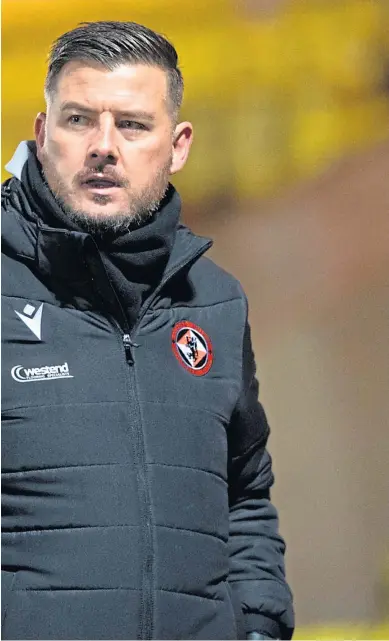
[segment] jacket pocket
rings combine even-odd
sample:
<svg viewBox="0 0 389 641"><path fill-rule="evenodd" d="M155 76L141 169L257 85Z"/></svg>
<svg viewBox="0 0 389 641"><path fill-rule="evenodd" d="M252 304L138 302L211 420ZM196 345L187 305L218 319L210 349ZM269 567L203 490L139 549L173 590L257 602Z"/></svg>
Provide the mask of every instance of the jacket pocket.
<svg viewBox="0 0 389 641"><path fill-rule="evenodd" d="M16 572L12 572L1 570L1 625L3 626L6 618L10 603L12 599L12 594L15 586L17 574Z"/></svg>
<svg viewBox="0 0 389 641"><path fill-rule="evenodd" d="M233 610L234 614L237 632L237 640L245 640L246 638L245 626L244 615L242 609L240 600L237 594L227 580L227 590Z"/></svg>

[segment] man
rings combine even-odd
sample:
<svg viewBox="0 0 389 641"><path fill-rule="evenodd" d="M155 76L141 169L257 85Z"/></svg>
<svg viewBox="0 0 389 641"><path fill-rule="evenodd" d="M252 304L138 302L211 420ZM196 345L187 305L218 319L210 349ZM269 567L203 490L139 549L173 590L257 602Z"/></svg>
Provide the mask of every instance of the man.
<svg viewBox="0 0 389 641"><path fill-rule="evenodd" d="M239 283L203 256L212 243L194 235L179 222L180 200L168 178L184 167L192 141L192 125L178 120L183 88L175 50L165 38L136 23L101 22L84 24L62 36L53 44L45 87L47 110L35 120L35 143L22 143L7 168L15 175L3 186L3 298L3 639L193 639L290 638L293 630L291 595L284 576L284 543L278 532L277 513L270 502L269 489L273 481L270 458L265 448L269 429L258 399L245 298Z"/></svg>

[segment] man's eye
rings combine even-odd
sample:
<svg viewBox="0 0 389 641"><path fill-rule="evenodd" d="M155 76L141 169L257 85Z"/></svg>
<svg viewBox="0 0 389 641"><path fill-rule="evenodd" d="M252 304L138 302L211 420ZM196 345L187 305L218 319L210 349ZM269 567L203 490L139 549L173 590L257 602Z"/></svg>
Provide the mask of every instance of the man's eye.
<svg viewBox="0 0 389 641"><path fill-rule="evenodd" d="M124 129L141 130L146 130L146 126L143 124L135 121L129 120L124 120L119 122L119 127Z"/></svg>
<svg viewBox="0 0 389 641"><path fill-rule="evenodd" d="M85 116L77 115L73 115L69 117L68 121L70 124L77 125L82 125L86 124L87 119Z"/></svg>

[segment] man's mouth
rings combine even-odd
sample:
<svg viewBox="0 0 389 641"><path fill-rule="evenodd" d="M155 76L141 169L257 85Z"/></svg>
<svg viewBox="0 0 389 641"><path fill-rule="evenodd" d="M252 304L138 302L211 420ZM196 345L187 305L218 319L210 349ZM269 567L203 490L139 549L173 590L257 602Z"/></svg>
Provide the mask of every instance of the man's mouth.
<svg viewBox="0 0 389 641"><path fill-rule="evenodd" d="M106 177L102 177L94 176L84 181L83 181L82 185L90 189L106 190L108 189L117 188L121 186L119 182L113 179Z"/></svg>

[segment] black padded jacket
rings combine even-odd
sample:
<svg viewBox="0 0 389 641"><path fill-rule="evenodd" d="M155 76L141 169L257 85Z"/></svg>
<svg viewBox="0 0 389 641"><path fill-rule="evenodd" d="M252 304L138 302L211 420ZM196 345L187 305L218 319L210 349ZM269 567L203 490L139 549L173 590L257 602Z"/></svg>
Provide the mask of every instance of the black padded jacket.
<svg viewBox="0 0 389 641"><path fill-rule="evenodd" d="M3 537L2 570L3 639L238 639L253 629L275 638L291 638L293 627L292 597L284 576L284 543L279 534L277 514L269 496L273 478L270 457L266 449L269 428L260 402L248 327L246 298L238 282L203 256L210 244L180 224L163 277L147 298L130 333L113 283L107 276L98 248L90 234L47 226L26 195L21 172L3 185L2 440Z"/></svg>

